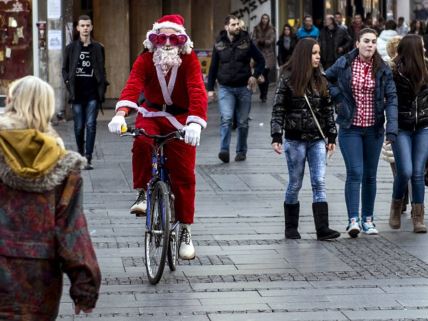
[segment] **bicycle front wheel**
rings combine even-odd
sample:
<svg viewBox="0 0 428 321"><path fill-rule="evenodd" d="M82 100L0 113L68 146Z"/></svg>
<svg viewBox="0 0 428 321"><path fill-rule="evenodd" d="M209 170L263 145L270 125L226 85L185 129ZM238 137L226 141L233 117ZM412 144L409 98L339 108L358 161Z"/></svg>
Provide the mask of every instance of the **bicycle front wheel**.
<svg viewBox="0 0 428 321"><path fill-rule="evenodd" d="M150 212L150 228L145 235L145 245L146 267L147 274L150 284L157 284L162 276L164 270L167 253L169 245L170 229L170 206L168 189L165 183L161 181L155 183L151 197Z"/></svg>

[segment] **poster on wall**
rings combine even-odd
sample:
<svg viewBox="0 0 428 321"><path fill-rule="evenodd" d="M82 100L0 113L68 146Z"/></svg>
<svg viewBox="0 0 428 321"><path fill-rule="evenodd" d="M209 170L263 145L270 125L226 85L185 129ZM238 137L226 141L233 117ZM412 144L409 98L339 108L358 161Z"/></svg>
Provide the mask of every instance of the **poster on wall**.
<svg viewBox="0 0 428 321"><path fill-rule="evenodd" d="M204 83L208 83L208 75L211 61L212 51L210 50L204 50L194 49L195 52L201 65L201 70L203 75Z"/></svg>
<svg viewBox="0 0 428 321"><path fill-rule="evenodd" d="M428 20L428 0L415 0L411 2L411 5L412 19L425 21Z"/></svg>
<svg viewBox="0 0 428 321"><path fill-rule="evenodd" d="M231 0L231 13L244 21L247 31L252 32L253 28L259 23L262 15L267 13L272 19L271 4L271 0Z"/></svg>

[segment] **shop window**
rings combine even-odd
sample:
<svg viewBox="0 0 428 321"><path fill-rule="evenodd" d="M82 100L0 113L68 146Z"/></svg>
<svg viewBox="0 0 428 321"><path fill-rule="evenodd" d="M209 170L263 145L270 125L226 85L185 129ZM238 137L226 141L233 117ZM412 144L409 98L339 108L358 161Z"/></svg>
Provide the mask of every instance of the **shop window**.
<svg viewBox="0 0 428 321"><path fill-rule="evenodd" d="M32 4L30 0L1 0L0 3L0 95L5 94L9 83L14 80L33 73L32 40L32 17L31 8Z"/></svg>

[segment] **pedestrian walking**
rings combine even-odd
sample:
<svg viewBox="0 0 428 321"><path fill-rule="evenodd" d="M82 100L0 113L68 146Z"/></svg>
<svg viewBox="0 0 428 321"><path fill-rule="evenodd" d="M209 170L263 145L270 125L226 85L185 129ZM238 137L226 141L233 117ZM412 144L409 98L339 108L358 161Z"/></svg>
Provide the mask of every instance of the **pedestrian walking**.
<svg viewBox="0 0 428 321"><path fill-rule="evenodd" d="M407 35L408 31L409 33L409 28L406 22L405 21L404 17L399 17L398 20L397 27L396 32L397 30L398 35L403 36Z"/></svg>
<svg viewBox="0 0 428 321"><path fill-rule="evenodd" d="M343 22L343 17L341 12L337 11L334 14L334 18L336 23L338 27L344 29L346 31L348 31L348 27Z"/></svg>
<svg viewBox="0 0 428 321"><path fill-rule="evenodd" d="M265 66L264 70L262 74L264 79L264 81L258 84L260 92L260 99L262 103L266 103L269 84L269 75L271 70L275 70L276 64L275 50L276 36L276 32L275 28L271 25L270 18L268 14L262 14L259 24L255 26L252 35L252 39L257 48L262 54L264 58L265 62Z"/></svg>
<svg viewBox="0 0 428 321"><path fill-rule="evenodd" d="M387 62L391 60L391 59L387 51L387 45L388 41L397 36L398 36L398 34L396 30L396 26L397 26L394 20L388 20L385 25L385 30L382 31L379 36L377 40L377 50L378 52L381 56L383 60Z"/></svg>
<svg viewBox="0 0 428 321"><path fill-rule="evenodd" d="M329 228L328 209L325 187L326 153L334 152L337 133L333 115L333 108L327 88L327 82L322 75L320 65L320 47L316 41L310 38L306 38L299 41L290 60L285 66L275 94L271 123L272 147L276 153L281 154L284 136L284 148L289 174L289 183L286 191L284 204L285 226L285 237L289 239L301 239L298 229L300 206L298 195L302 185L306 160L308 162L313 193L313 202L312 207L318 241L339 238L340 233ZM324 136L328 139L326 143Z"/></svg>
<svg viewBox="0 0 428 321"><path fill-rule="evenodd" d="M353 47L352 40L347 31L337 26L333 15L327 15L324 22L325 26L320 33L319 43L321 50L321 63L323 68L326 69L330 67L339 57L349 51Z"/></svg>
<svg viewBox="0 0 428 321"><path fill-rule="evenodd" d="M361 230L366 234L378 234L374 221L374 205L376 194L376 179L378 163L385 132L384 125L386 111L386 142L393 142L397 134L397 96L391 70L376 51L377 33L374 29L365 28L359 32L356 44L357 48L339 58L333 66L326 70L326 76L329 82L330 93L335 104L337 116L336 121L339 125L338 139L346 168L345 199L348 213L348 222L347 231L351 237L357 237ZM360 192L361 196L361 221L360 218Z"/></svg>
<svg viewBox="0 0 428 321"><path fill-rule="evenodd" d="M98 113L102 103L105 99L105 92L108 85L106 78L104 48L102 44L96 41L91 38L91 32L93 28L92 22L89 16L83 15L78 18L78 23L76 28L79 34L79 38L68 45L65 50L65 54L62 69L62 75L69 94L69 101L72 105L75 137L78 150L80 154L85 156L87 160L87 165L85 169L93 169L92 160L95 142Z"/></svg>
<svg viewBox="0 0 428 321"><path fill-rule="evenodd" d="M58 315L63 285L63 273L66 273L70 281L70 295L78 315L80 311L88 313L94 308L98 297L100 282L100 272L82 208L82 198L83 190L80 169L87 161L74 151L66 151L62 141L52 128L50 123L55 111L54 91L49 84L33 76L27 76L13 82L9 88L5 112L0 117L0 291L0 320L55 320Z"/></svg>
<svg viewBox="0 0 428 321"><path fill-rule="evenodd" d="M200 64L193 49L193 44L185 31L183 17L177 14L163 16L155 22L152 29L147 32L147 37L144 42L145 49L137 58L133 66L126 84L116 105L116 114L108 125L110 132L120 134L122 127L126 126L125 117L133 110L137 111L135 126L146 130L149 135L164 135L180 129L185 131L184 140L173 140L164 146L166 165L171 181L172 191L175 196L174 206L176 218L181 224L179 255L181 259L191 260L196 256L191 236L191 226L194 222L195 204L195 172L196 148L200 141L201 130L207 126L207 97L203 81ZM133 187L140 192L136 201L131 207L130 212L137 215L145 215L147 210L146 189L152 173L151 157L152 153L152 140L144 136L139 136L133 141L132 156ZM140 106L136 103L140 99Z"/></svg>
<svg viewBox="0 0 428 321"><path fill-rule="evenodd" d="M320 33L318 28L313 24L313 20L312 16L308 15L306 15L303 20L303 26L299 28L296 34L297 39L299 40L307 37L312 38L316 40L318 39Z"/></svg>
<svg viewBox="0 0 428 321"><path fill-rule="evenodd" d="M361 14L355 14L353 20L349 26L348 31L353 41L353 47L355 47L355 44L358 39L357 40L360 31L365 28L365 26L363 22L363 19Z"/></svg>
<svg viewBox="0 0 428 321"><path fill-rule="evenodd" d="M278 64L280 67L284 65L290 59L294 49L296 45L297 40L293 32L293 28L288 24L285 24L283 28L282 34L281 34L277 43L278 49Z"/></svg>
<svg viewBox="0 0 428 321"><path fill-rule="evenodd" d="M424 223L424 202L425 190L424 179L425 165L428 159L428 71L421 36L408 34L399 42L397 50L398 54L393 61L393 74L398 96L398 133L396 141L392 143L397 173L394 178L394 182L389 223L391 228L396 229L400 228L401 222L401 211L407 185L410 179L412 188L412 219L415 233L426 233L427 229Z"/></svg>
<svg viewBox="0 0 428 321"><path fill-rule="evenodd" d="M247 143L249 128L249 115L251 107L251 95L257 83L257 79L262 75L265 65L265 60L260 52L252 42L248 33L240 29L239 24L239 20L236 16L230 15L225 18L225 30L221 31L214 45L208 79L208 96L211 100L214 96L214 88L216 80L218 80L219 86L219 106L221 118L220 133L221 138L220 151L218 155L219 159L224 163L228 163L230 159L229 147L231 138L233 116L236 108L237 112L237 140L235 161L245 161L248 148ZM255 61L254 72L252 72L250 62L252 58Z"/></svg>
<svg viewBox="0 0 428 321"><path fill-rule="evenodd" d="M410 29L409 34L413 34L417 35L422 36L425 34L425 24L423 21L419 20L413 20L410 25Z"/></svg>
<svg viewBox="0 0 428 321"><path fill-rule="evenodd" d="M391 144L384 142L381 153L381 158L388 163L389 163L392 171L393 177L395 177L397 173L395 161L393 153ZM403 37L398 35L388 40L386 46L386 50L389 57L388 64L390 67L394 64L393 60L397 55L397 48L399 43L402 38ZM408 188L406 188L405 195L403 199L401 213L405 213L407 209L407 204L409 203L409 199Z"/></svg>

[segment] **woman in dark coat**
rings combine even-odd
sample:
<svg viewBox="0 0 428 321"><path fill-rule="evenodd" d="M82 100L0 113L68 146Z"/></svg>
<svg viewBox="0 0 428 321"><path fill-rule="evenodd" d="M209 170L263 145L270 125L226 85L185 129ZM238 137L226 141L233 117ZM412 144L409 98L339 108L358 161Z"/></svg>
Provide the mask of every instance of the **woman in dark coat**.
<svg viewBox="0 0 428 321"><path fill-rule="evenodd" d="M284 24L283 31L279 38L278 43L277 41L278 51L278 63L280 67L284 65L290 58L296 45L297 40L293 32L293 28L288 24Z"/></svg>
<svg viewBox="0 0 428 321"><path fill-rule="evenodd" d="M300 239L298 228L300 205L298 196L302 183L306 159L309 166L313 195L312 208L318 240L324 240L333 239L339 237L340 233L329 228L328 213L328 205L326 199L325 183L326 157L327 150L332 153L335 149L336 129L333 114L333 108L327 88L327 82L321 73L320 62L320 46L313 38L304 38L299 41L290 60L285 66L275 94L271 123L272 148L277 153L281 155L284 135L284 150L289 172L289 182L285 196L284 206L285 224L285 237L291 239ZM323 140L324 134L329 142ZM316 124L318 120L320 128Z"/></svg>
<svg viewBox="0 0 428 321"><path fill-rule="evenodd" d="M396 167L396 174L394 178L394 182L389 224L394 230L401 227L401 210L407 185L410 179L412 186L412 217L415 233L426 233L427 229L424 222L424 198L425 194L424 175L425 167L428 157L428 69L425 59L422 39L419 35L407 34L399 43L397 49L397 55L393 60L392 69L398 97L398 132L397 139L392 145Z"/></svg>

